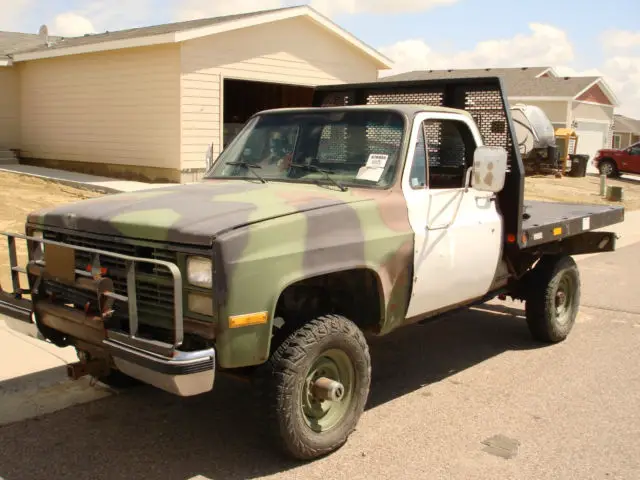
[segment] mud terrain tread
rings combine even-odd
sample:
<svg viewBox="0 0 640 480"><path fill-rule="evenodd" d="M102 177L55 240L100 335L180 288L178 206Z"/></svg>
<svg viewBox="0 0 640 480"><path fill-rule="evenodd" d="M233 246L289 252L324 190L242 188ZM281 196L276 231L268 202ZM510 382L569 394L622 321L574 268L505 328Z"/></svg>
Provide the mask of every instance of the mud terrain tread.
<svg viewBox="0 0 640 480"><path fill-rule="evenodd" d="M256 389L261 405L262 417L265 422L266 431L280 450L298 459L305 460L313 459L331 452L345 443L349 435L353 432L366 403L370 386L371 366L367 342L361 330L350 320L340 315L325 315L314 319L296 329L275 350L268 361L260 368L255 379ZM301 432L300 418L296 415L298 404L296 398L296 375L303 374L311 352L320 353L328 342L345 346L357 371L362 377L354 393L356 399L355 406L345 424L326 434L329 438L322 442Z"/></svg>
<svg viewBox="0 0 640 480"><path fill-rule="evenodd" d="M580 302L580 274L576 263L572 257L568 256L552 257L542 259L531 274L527 288L528 292L526 304L526 318L528 327L534 339L547 343L557 343L563 341L568 335L574 324ZM567 273L573 275L576 283L576 290L574 294L574 311L570 322L563 326L556 322L554 306L555 304L555 291L562 276Z"/></svg>

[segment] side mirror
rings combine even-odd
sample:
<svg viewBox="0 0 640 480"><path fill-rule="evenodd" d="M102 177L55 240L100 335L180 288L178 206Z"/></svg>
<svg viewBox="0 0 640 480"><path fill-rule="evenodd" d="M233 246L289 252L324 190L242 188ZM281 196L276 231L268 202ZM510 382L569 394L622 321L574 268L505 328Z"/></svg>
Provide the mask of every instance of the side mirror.
<svg viewBox="0 0 640 480"><path fill-rule="evenodd" d="M473 170L472 176L473 180L472 186L477 190L497 193L503 189L507 170L507 152L504 148L500 147L481 146L476 149L474 153Z"/></svg>

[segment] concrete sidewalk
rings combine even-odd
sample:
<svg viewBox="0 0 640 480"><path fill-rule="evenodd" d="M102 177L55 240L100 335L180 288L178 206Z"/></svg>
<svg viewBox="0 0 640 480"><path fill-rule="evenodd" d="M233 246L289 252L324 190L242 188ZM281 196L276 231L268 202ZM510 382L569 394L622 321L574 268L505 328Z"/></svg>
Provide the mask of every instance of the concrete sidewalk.
<svg viewBox="0 0 640 480"><path fill-rule="evenodd" d="M129 181L62 170L36 166L15 164L16 165L0 165L0 171L19 174L26 175L51 181L74 187L87 189L103 193L110 193L129 192L161 187L174 184L155 184L133 181Z"/></svg>

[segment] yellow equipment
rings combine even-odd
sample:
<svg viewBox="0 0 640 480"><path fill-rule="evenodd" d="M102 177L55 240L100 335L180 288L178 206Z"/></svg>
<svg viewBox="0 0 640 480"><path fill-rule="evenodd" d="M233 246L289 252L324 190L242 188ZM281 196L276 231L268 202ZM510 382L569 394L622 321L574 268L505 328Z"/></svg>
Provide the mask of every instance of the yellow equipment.
<svg viewBox="0 0 640 480"><path fill-rule="evenodd" d="M578 137L574 129L567 128L557 128L555 131L556 143L559 160L562 166L561 170L563 175L566 175L567 169L567 165L570 165L570 156L576 153L577 149Z"/></svg>

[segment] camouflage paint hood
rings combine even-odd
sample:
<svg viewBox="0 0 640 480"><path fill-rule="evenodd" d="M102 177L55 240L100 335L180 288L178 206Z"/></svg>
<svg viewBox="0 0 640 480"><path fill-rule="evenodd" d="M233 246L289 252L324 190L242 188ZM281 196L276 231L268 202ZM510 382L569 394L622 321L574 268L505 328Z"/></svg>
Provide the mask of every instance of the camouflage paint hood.
<svg viewBox="0 0 640 480"><path fill-rule="evenodd" d="M342 192L313 184L292 184L273 182L265 184L234 180L230 181L207 181L193 184L164 187L131 193L114 194L55 207L30 214L27 220L32 224L51 227L56 227L114 236L197 245L210 245L212 236L227 230L285 215L367 199L361 192L354 194L352 190Z"/></svg>

